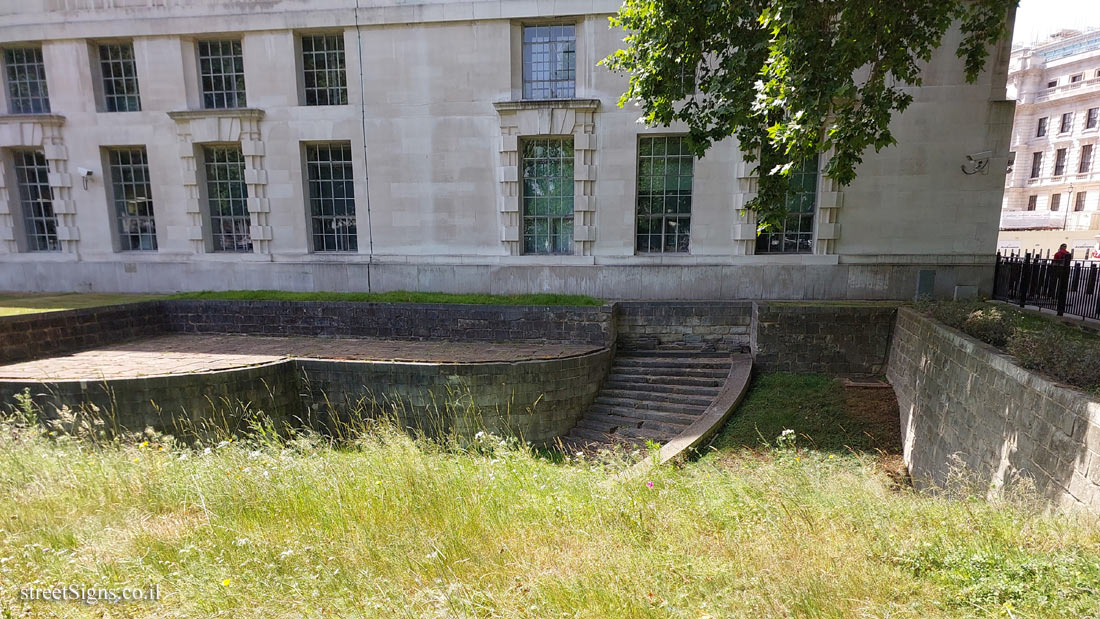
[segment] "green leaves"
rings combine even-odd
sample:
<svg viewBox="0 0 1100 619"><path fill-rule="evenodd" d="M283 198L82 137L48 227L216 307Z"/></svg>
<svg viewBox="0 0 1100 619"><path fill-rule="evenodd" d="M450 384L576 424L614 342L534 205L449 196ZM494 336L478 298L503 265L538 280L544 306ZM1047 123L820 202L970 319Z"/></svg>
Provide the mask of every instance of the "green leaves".
<svg viewBox="0 0 1100 619"><path fill-rule="evenodd" d="M809 157L831 151L832 156L823 171L844 186L855 178L855 170L867 148L881 149L897 143L888 126L894 113L904 111L914 99L905 89L921 85L920 71L955 23L963 35L956 54L963 60L967 80L973 82L985 65L990 45L1007 35L1006 17L1018 0L704 0L626 0L611 23L626 30L625 47L604 59L601 64L631 77L619 104L639 103L646 124L665 126L678 121L689 126L691 149L701 157L714 142L734 136L748 161L758 162L759 196L749 204L764 230L783 220L790 170Z"/></svg>

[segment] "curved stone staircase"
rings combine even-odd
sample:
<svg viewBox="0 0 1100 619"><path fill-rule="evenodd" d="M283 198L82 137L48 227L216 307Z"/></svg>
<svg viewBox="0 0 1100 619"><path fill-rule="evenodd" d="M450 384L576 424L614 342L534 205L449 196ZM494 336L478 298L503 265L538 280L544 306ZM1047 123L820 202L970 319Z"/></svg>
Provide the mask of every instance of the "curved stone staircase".
<svg viewBox="0 0 1100 619"><path fill-rule="evenodd" d="M574 428L560 440L563 448L570 451L595 451L620 445L630 448L651 441L664 445L671 442L687 444L676 452L696 446L723 422L740 399L747 387L751 359L747 354L686 349L655 349L651 350L625 350L616 355L609 373L592 405ZM684 438L696 435L694 439L685 442Z"/></svg>

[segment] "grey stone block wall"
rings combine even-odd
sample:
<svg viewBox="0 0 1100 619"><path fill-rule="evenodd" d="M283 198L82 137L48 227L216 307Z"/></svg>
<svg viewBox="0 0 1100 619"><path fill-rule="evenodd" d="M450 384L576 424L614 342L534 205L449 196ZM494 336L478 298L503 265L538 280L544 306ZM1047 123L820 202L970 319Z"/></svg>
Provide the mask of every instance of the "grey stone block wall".
<svg viewBox="0 0 1100 619"><path fill-rule="evenodd" d="M11 363L60 354L112 343L146 337L160 333L166 328L160 301L147 302L3 317L0 321L0 364Z"/></svg>
<svg viewBox="0 0 1100 619"><path fill-rule="evenodd" d="M56 418L58 409L66 405L73 410L91 411L94 405L109 430L139 432L148 428L182 437L232 435L244 431L251 413L261 413L280 428L285 424L294 424L303 411L293 362L283 361L265 365L219 371L97 381L57 381L48 383L10 380L0 381L0 402L8 406L14 404L15 396L27 387L46 419Z"/></svg>
<svg viewBox="0 0 1100 619"><path fill-rule="evenodd" d="M1080 507L1100 514L1100 398L1066 387L1018 366L1010 357L960 332L936 322L905 307L899 311L886 374L898 396L905 461L918 487L944 486L956 456L970 472L998 489L1018 478L1029 478L1043 496L1060 505Z"/></svg>
<svg viewBox="0 0 1100 619"><path fill-rule="evenodd" d="M613 307L609 305L597 307L519 306L337 302L193 300L173 300L164 303L165 321L170 331L190 333L231 333L281 336L369 337L433 340L534 342L567 342L609 346L612 340Z"/></svg>
<svg viewBox="0 0 1100 619"><path fill-rule="evenodd" d="M893 306L868 305L809 304L793 302L761 302L753 304L751 347L755 366L759 371L776 372L814 373L833 375L879 375L884 374L897 308Z"/></svg>
<svg viewBox="0 0 1100 619"><path fill-rule="evenodd" d="M311 409L333 414L346 422L356 409L369 409L371 401L382 403L404 426L436 436L452 433L469 438L481 430L507 436L517 436L534 443L543 443L563 435L574 426L595 397L611 362L610 349L570 358L504 363L464 364L408 364L319 360L300 360L303 393Z"/></svg>
<svg viewBox="0 0 1100 619"><path fill-rule="evenodd" d="M736 351L749 344L749 337L752 309L750 302L717 301L639 301L617 303L616 324L618 346L625 349L694 348L711 351Z"/></svg>

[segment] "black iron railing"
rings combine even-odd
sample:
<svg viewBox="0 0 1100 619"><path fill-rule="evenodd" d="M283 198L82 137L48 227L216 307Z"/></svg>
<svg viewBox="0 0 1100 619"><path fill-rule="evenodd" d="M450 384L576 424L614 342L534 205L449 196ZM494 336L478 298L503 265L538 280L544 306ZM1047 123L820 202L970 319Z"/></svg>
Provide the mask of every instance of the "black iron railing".
<svg viewBox="0 0 1100 619"><path fill-rule="evenodd" d="M1053 310L1059 315L1069 314L1092 319L1100 318L1100 261L1074 261L1071 254L1063 259L1043 258L1039 254L1005 255L998 253L995 267L993 298L1000 300L1015 303L1023 307L1029 305Z"/></svg>

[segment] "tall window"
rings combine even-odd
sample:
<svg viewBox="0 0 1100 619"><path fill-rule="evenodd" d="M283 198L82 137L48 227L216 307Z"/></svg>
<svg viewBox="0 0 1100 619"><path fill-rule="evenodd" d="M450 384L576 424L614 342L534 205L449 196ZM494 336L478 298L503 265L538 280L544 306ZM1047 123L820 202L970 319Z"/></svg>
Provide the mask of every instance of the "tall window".
<svg viewBox="0 0 1100 619"><path fill-rule="evenodd" d="M1087 110L1086 125L1086 129L1096 128L1100 119L1100 108L1091 108Z"/></svg>
<svg viewBox="0 0 1100 619"><path fill-rule="evenodd" d="M1038 178L1041 174L1043 154L1042 152L1034 152L1033 155L1033 159L1030 174L1030 178Z"/></svg>
<svg viewBox="0 0 1100 619"><path fill-rule="evenodd" d="M529 26L524 27L522 48L523 62L523 99L547 99L570 98L575 97L576 61L576 40L574 24L557 24Z"/></svg>
<svg viewBox="0 0 1100 619"><path fill-rule="evenodd" d="M242 49L240 40L198 41L199 74L204 108L209 109L235 108L246 107L245 84Z"/></svg>
<svg viewBox="0 0 1100 619"><path fill-rule="evenodd" d="M347 105L347 97L344 40L343 35L329 34L303 36L301 42L302 46L303 62L305 104L310 106L319 105Z"/></svg>
<svg viewBox="0 0 1100 619"><path fill-rule="evenodd" d="M211 232L212 248L214 252L252 252L252 241L250 235L250 219L247 207L247 190L244 180L244 162L240 147L234 146L212 146L204 148L204 165Z"/></svg>
<svg viewBox="0 0 1100 619"><path fill-rule="evenodd" d="M775 253L812 253L814 212L816 207L818 164L816 157L810 157L798 168L791 171L790 190L786 197L787 216L781 229L763 233L757 237L756 254Z"/></svg>
<svg viewBox="0 0 1100 619"><path fill-rule="evenodd" d="M1049 211L1058 211L1060 208L1061 193L1055 193L1051 195L1050 202Z"/></svg>
<svg viewBox="0 0 1100 619"><path fill-rule="evenodd" d="M1037 207L1037 194L1029 196L1026 211L1035 211Z"/></svg>
<svg viewBox="0 0 1100 619"><path fill-rule="evenodd" d="M522 185L523 253L528 254L572 254L574 214L573 204L574 192L574 150L572 138L536 138L522 141Z"/></svg>
<svg viewBox="0 0 1100 619"><path fill-rule="evenodd" d="M1083 174L1090 172L1093 155L1093 144L1086 144L1081 147L1080 155L1079 172Z"/></svg>
<svg viewBox="0 0 1100 619"><path fill-rule="evenodd" d="M1075 198L1074 211L1080 212L1085 210L1085 203L1087 192L1078 192Z"/></svg>
<svg viewBox="0 0 1100 619"><path fill-rule="evenodd" d="M1053 174L1055 176L1060 176L1064 175L1065 171L1067 156L1067 149L1063 148L1056 151L1056 157Z"/></svg>
<svg viewBox="0 0 1100 619"><path fill-rule="evenodd" d="M1070 132L1072 128L1073 114L1072 112L1068 112L1063 114L1061 118L1060 129L1060 133L1065 133Z"/></svg>
<svg viewBox="0 0 1100 619"><path fill-rule="evenodd" d="M4 61L9 101L9 111L14 114L29 113L46 113L51 112L42 51L40 47L4 48Z"/></svg>
<svg viewBox="0 0 1100 619"><path fill-rule="evenodd" d="M52 206L52 193L48 180L48 166L43 152L19 150L13 153L15 172L22 212L27 251L60 251L60 246L57 234L57 219Z"/></svg>
<svg viewBox="0 0 1100 619"><path fill-rule="evenodd" d="M1042 137L1046 135L1048 122L1048 117L1043 117L1038 119L1038 121L1036 137Z"/></svg>
<svg viewBox="0 0 1100 619"><path fill-rule="evenodd" d="M689 251L693 172L694 159L683 136L640 137L639 147L636 248L638 252L685 252Z"/></svg>
<svg viewBox="0 0 1100 619"><path fill-rule="evenodd" d="M150 183L146 149L142 146L133 148L116 148L108 149L109 172L118 230L119 248L123 251L156 251L157 242L152 195Z"/></svg>
<svg viewBox="0 0 1100 619"><path fill-rule="evenodd" d="M98 49L104 101L104 109L109 112L140 111L141 107L138 81L132 43L99 44Z"/></svg>
<svg viewBox="0 0 1100 619"><path fill-rule="evenodd" d="M310 145L306 146L306 163L308 183L308 194L313 244L313 251L321 252L336 251L357 251L357 233L351 148L349 143Z"/></svg>

